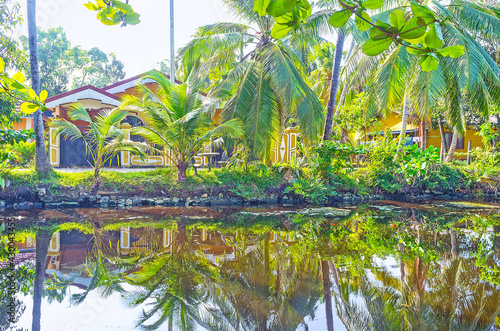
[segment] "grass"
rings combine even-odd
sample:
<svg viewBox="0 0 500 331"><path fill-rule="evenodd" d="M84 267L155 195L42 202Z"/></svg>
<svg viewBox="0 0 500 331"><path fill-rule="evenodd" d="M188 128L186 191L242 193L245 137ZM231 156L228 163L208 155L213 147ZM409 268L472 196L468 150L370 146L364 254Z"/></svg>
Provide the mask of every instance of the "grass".
<svg viewBox="0 0 500 331"><path fill-rule="evenodd" d="M181 185L176 182L176 171L172 168L159 168L149 171L133 171L129 172L101 171L101 190L108 192L118 192L122 194L141 195L154 195L171 193L175 191L182 191L186 193L202 190L207 193L211 193L215 188L223 188L235 192L261 192L270 188L279 187L284 181L281 174L271 170L265 170L250 166L248 170L240 169L229 169L223 168L210 171L202 170L195 174L193 170L188 170L186 183ZM56 194L68 189L89 190L93 183L93 170L71 173L54 170L51 174L39 177L33 168L20 171L12 171L5 177L11 181L10 189L18 188L33 189L37 187L46 187L49 193Z"/></svg>

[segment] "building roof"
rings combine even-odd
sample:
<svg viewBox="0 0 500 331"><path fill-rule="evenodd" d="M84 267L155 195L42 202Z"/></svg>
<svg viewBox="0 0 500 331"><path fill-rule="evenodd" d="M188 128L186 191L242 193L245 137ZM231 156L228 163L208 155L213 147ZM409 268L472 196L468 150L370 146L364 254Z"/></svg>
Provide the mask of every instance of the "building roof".
<svg viewBox="0 0 500 331"><path fill-rule="evenodd" d="M110 93L120 93L124 92L128 89L136 86L140 83L151 83L155 81L151 79L147 79L143 80L143 77L147 75L156 70L151 70L124 80L110 85L102 88L104 90ZM182 81L176 79L176 84L182 84ZM162 73L165 77L169 79L171 77L167 74Z"/></svg>
<svg viewBox="0 0 500 331"><path fill-rule="evenodd" d="M119 106L118 97L102 89L100 89L91 85L87 85L55 96L50 97L46 99L46 105L48 108L52 108L58 105L77 102L84 99L92 99L101 101L102 103L117 106Z"/></svg>

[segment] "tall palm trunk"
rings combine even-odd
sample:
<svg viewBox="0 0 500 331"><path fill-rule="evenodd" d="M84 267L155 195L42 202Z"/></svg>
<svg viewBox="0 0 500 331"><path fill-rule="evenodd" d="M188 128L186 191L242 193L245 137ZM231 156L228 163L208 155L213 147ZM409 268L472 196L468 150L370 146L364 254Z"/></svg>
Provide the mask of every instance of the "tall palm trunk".
<svg viewBox="0 0 500 331"><path fill-rule="evenodd" d="M424 151L426 148L426 124L425 120L422 119L420 122L420 131L421 147Z"/></svg>
<svg viewBox="0 0 500 331"><path fill-rule="evenodd" d="M447 149L448 151L448 146L445 133L444 130L443 122L444 122L441 114L439 114L438 121L439 128L441 137L441 141L440 156L442 162L444 161L446 154Z"/></svg>
<svg viewBox="0 0 500 331"><path fill-rule="evenodd" d="M322 278L323 288L323 292L325 303L325 308L327 324L327 331L334 331L333 317L332 302L331 290L330 273L328 261L321 261Z"/></svg>
<svg viewBox="0 0 500 331"><path fill-rule="evenodd" d="M405 138L408 118L409 112L409 98L407 93L405 93L404 98L403 111L402 115L401 130L399 137L398 145L400 146L397 151L394 157L394 161L398 160L398 156L401 152L402 154L403 146L403 142Z"/></svg>
<svg viewBox="0 0 500 331"><path fill-rule="evenodd" d="M335 113L335 117L338 117L340 113L340 109L345 97L345 95L347 92L347 84L344 84L339 100ZM352 53L355 44L355 40L353 37L352 40L347 56L347 60L349 59Z"/></svg>
<svg viewBox="0 0 500 331"><path fill-rule="evenodd" d="M454 127L453 135L451 143L448 154L446 158L445 162L449 162L453 159L457 143L458 139L458 130L455 128Z"/></svg>
<svg viewBox="0 0 500 331"><path fill-rule="evenodd" d="M170 79L173 86L175 83L175 58L174 37L174 0L170 0Z"/></svg>
<svg viewBox="0 0 500 331"><path fill-rule="evenodd" d="M27 14L29 41L30 63L32 86L33 90L39 95L41 90L40 88L39 69L38 63L37 40L36 15L36 0L27 0ZM39 108L34 114L35 147L35 163L36 171L40 174L45 174L49 173L51 169L45 144L44 130L42 114L41 110Z"/></svg>
<svg viewBox="0 0 500 331"><path fill-rule="evenodd" d="M329 99L327 107L327 112L325 120L324 130L323 135L323 141L331 140L332 122L335 109L335 102L336 96L338 89L340 70L341 62L342 58L342 54L345 38L345 34L343 30L339 30L336 46L334 64L333 66L331 83Z"/></svg>
<svg viewBox="0 0 500 331"><path fill-rule="evenodd" d="M41 303L44 277L45 273L45 264L47 259L48 249L51 239L51 234L43 232L42 230L37 233L36 238L36 244L35 251L36 253L34 289L33 300L32 323L32 331L40 331L41 309Z"/></svg>

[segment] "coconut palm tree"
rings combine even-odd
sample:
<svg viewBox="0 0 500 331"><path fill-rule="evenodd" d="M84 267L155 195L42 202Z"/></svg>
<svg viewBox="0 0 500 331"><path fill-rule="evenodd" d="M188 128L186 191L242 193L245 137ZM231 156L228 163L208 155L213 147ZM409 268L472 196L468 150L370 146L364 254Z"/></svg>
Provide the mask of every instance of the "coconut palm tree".
<svg viewBox="0 0 500 331"><path fill-rule="evenodd" d="M438 16L448 17L448 24L441 27L444 45L462 45L465 49L464 55L457 58L441 58L437 70L426 72L418 65L416 57L411 55L406 47L398 45L375 57L364 55L359 46L344 73L351 87L368 84L367 112L389 112L393 109L400 107L402 103L406 105L403 112L403 128L406 124L408 109L413 109L424 125L430 119L432 110L440 105L444 107L446 117L458 134L463 134L466 125L464 113L466 106L477 110L477 112L486 118L495 103L500 102L500 69L473 36L479 35L485 38L500 37L500 22L493 9L481 3L456 0L449 4L433 3L433 9ZM383 18L386 12L374 16L374 20ZM401 135L405 134L403 129Z"/></svg>
<svg viewBox="0 0 500 331"><path fill-rule="evenodd" d="M158 83L159 88L156 92L143 85L139 86L145 96L141 98L126 96L121 107L125 109L132 109L143 112L149 126L133 128L132 132L145 138L157 147L152 147L156 152L167 157L176 165L178 172L177 181L186 182L186 170L196 154L203 148L205 143L214 138L219 138L225 135L232 137L238 137L242 135L241 122L237 119L232 119L216 125L214 120L210 117L210 113L204 105L200 91L201 81L191 76L185 84L173 85L161 72L153 72L143 78L151 78Z"/></svg>
<svg viewBox="0 0 500 331"><path fill-rule="evenodd" d="M52 135L56 136L61 134L64 139L83 139L88 153L90 154L93 162L94 176L94 184L92 191L96 192L100 186L100 173L106 163L111 161L120 151L129 151L144 157L146 149L148 149L146 145L127 140L128 133L119 127L129 113L127 110L117 108L110 110L101 110L98 115L92 118L87 111L81 104L78 103L71 106L68 112L69 118L73 121L83 121L87 124L86 131L80 130L74 123L62 118L58 118L50 122L50 126L56 128Z"/></svg>
<svg viewBox="0 0 500 331"><path fill-rule="evenodd" d="M45 272L45 265L47 258L48 250L52 235L52 232L44 229L37 231L36 238L36 249L35 274L33 296L32 326L31 330L38 331L40 330L41 308L41 301L42 297L43 287Z"/></svg>
<svg viewBox="0 0 500 331"><path fill-rule="evenodd" d="M277 40L271 37L270 33L274 20L267 16L260 17L253 9L254 0L224 0L223 2L228 8L242 23L219 23L200 27L196 33L195 38L180 50L180 58L183 63L196 63L200 71L209 71L217 67L227 68L217 87L210 92L208 98L223 102L222 117L227 120L236 118L244 122L244 140L246 145L252 152L252 157L261 158L268 155L272 142L284 128L288 120L293 117L300 127L304 140L310 143L318 138L323 120L322 108L316 96L308 86L305 79L307 72L303 60L286 40ZM305 34L301 40L304 44L316 39L317 31ZM312 17L319 24L327 20L323 17ZM303 50L310 46L296 47Z"/></svg>
<svg viewBox="0 0 500 331"><path fill-rule="evenodd" d="M37 40L36 15L36 0L27 0L27 18L28 24L29 46L32 89L37 93L35 94L40 95L41 90L40 85L38 61ZM45 174L49 173L51 169L45 144L44 129L41 109L38 109L34 114L35 147L36 155L35 162L36 171L41 174Z"/></svg>

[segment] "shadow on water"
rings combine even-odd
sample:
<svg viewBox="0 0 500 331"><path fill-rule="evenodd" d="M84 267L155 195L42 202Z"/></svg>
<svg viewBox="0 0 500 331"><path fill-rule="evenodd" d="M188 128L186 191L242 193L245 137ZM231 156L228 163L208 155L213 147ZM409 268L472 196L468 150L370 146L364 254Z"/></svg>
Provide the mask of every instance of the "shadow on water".
<svg viewBox="0 0 500 331"><path fill-rule="evenodd" d="M500 208L491 205L438 202L426 205L413 205L386 202L373 205L340 209L328 208L268 206L264 208L178 208L156 207L114 210L86 209L23 212L13 215L1 214L4 224L15 217L16 268L12 271L6 261L0 263L0 301L10 302L9 286L14 281L16 288L12 313L5 304L0 309L0 330L105 330L109 329L234 330L500 330ZM9 230L3 227L1 259L8 259Z"/></svg>

